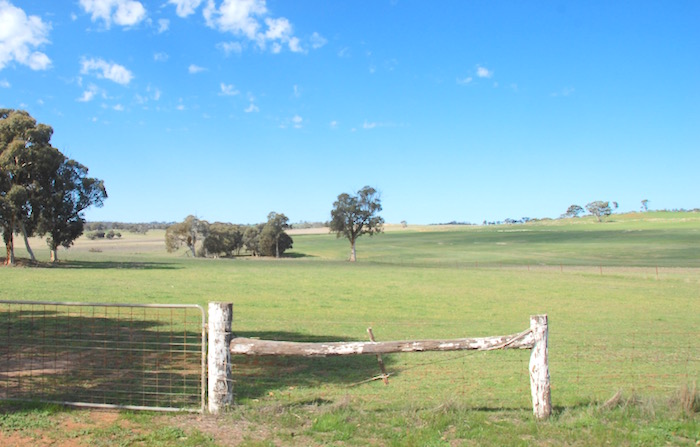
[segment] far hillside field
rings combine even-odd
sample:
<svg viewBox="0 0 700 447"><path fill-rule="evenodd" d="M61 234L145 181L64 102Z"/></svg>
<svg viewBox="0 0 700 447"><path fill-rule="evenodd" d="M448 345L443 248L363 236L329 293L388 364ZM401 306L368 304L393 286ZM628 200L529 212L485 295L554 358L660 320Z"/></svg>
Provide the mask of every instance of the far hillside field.
<svg viewBox="0 0 700 447"><path fill-rule="evenodd" d="M700 439L698 384L700 377L700 212L647 212L612 216L601 224L590 218L536 221L525 224L484 226L388 226L384 234L358 239L356 264L347 262L349 243L328 233L293 234L294 246L282 259L239 258L203 259L165 251L163 230L142 235L124 233L121 239L92 241L81 237L72 249L59 251L59 266L43 265L0 269L3 299L101 302L178 303L234 302L234 333L242 336L291 340L366 340L369 326L379 340L458 338L516 333L528 328L530 315L547 313L550 321L550 367L555 414L549 422L539 424L532 419L526 351L401 354L385 356L390 385L371 379L379 374L376 358L358 357L352 359L234 358L234 376L237 407L225 417L120 415L115 425L136 428L137 434L115 431L112 445L175 445L188 439L204 445L436 445L695 445ZM11 428L3 417L17 409L0 403L0 445L4 436L30 437L38 432L29 421L47 407L21 408L19 428ZM90 419L81 412L50 409L47 418L59 427L70 417ZM86 423L82 437L91 442L107 429ZM32 245L40 261L49 259L45 244L35 239ZM19 239L17 256L26 258ZM619 391L619 399L605 405Z"/></svg>

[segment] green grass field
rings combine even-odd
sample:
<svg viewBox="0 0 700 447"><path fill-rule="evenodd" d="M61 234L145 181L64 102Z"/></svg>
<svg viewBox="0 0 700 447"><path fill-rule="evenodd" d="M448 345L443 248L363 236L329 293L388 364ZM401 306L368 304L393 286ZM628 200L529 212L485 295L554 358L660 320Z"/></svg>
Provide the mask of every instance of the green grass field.
<svg viewBox="0 0 700 447"><path fill-rule="evenodd" d="M651 213L614 215L609 222L597 223L587 218L536 222L523 225L389 228L384 234L358 240L358 263L348 264L349 242L329 234L294 235L294 247L285 259L195 259L165 252L162 231L107 241L79 240L72 249L60 252L61 264L0 269L3 299L98 302L185 303L205 305L210 301L234 302L234 333L242 336L295 340L367 340L366 328L371 326L379 340L468 337L509 334L527 329L531 314L547 313L550 321L550 367L555 414L549 422L536 423L531 415L526 351L402 354L385 356L391 384L367 380L379 374L376 359L368 357L313 359L280 358L260 360L234 358L236 407L224 417L134 415L124 412L110 426L90 425L79 438L94 446L97 434L111 427L135 427L138 435L109 435L103 445L175 445L185 441L215 445L514 445L695 445L700 439L696 385L700 375L700 213ZM87 418L83 411L0 403L0 428L5 436L30 437L37 433L31 422L37 413L50 411L49 421L59 426L71 418ZM48 253L39 241L32 242L38 258L48 259ZM623 397L612 409L602 405L619 390Z"/></svg>

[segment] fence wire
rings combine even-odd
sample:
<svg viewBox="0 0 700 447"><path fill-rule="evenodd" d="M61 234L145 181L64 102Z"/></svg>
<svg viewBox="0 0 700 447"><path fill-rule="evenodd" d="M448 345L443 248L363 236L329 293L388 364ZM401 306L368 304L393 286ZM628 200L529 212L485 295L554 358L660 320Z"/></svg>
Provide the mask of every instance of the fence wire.
<svg viewBox="0 0 700 447"><path fill-rule="evenodd" d="M258 402L268 399L306 403L338 402L349 397L369 409L385 410L397 407L438 408L449 406L492 409L532 409L529 373L530 350L399 353L382 356L389 378L389 386L383 384L377 358L369 355L321 358L233 356L234 393L238 402ZM620 390L627 396L670 397L684 386L700 381L700 332L696 330L649 334L643 331L607 332L604 337L590 333L580 341L572 338L563 338L556 328L549 328L549 361L553 405L561 407L583 404L604 402ZM248 320L234 317L234 331L242 336L258 335L262 338L310 342L363 340L363 322L325 322L296 320L287 328L275 321L275 331L258 330L272 324L267 320ZM405 339L392 333L406 333L393 321L373 321L378 341ZM455 324L453 329L442 324L439 332L452 334L452 338L463 336L464 325ZM348 326L356 326L355 336L348 336ZM420 333L430 332L432 324L427 324ZM248 335L247 328L259 329ZM416 322L410 330L422 323Z"/></svg>
<svg viewBox="0 0 700 447"><path fill-rule="evenodd" d="M27 302L0 301L0 399L52 402L83 406L174 411L204 411L204 343L204 310L198 305L141 305Z"/></svg>

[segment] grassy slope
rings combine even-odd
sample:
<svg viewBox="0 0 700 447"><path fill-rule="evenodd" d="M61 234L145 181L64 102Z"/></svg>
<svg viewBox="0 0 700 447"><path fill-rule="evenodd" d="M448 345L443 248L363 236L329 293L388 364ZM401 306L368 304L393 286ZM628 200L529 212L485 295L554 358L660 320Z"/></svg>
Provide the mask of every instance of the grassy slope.
<svg viewBox="0 0 700 447"><path fill-rule="evenodd" d="M359 241L357 265L342 262L348 251L347 242L330 235L296 235L292 260L201 260L163 253L162 234L130 235L119 241L79 241L72 250L60 253L65 261L60 268L0 269L4 298L109 302L178 302L202 304L214 300L235 302L235 331L243 335L291 339L364 339L366 327L373 326L379 339L438 338L515 333L527 327L529 314L548 313L551 320L550 349L554 404L559 408L555 422L542 428L528 421L527 352L502 352L456 356L437 354L388 356L388 370L396 373L389 388L377 383L346 387L378 373L374 359L277 360L258 363L240 361L237 365L237 399L249 410L235 415L275 427L269 439L283 439L292 431L301 431L313 442L366 443L378 436L378 444L439 444L446 430L450 439L481 439L486 443L503 444L509 432L517 441L539 436L575 444L583 441L586 427L593 428L599 441L636 439L634 419L653 426L650 445L667 438L672 430L697 439L697 419L660 418L633 407L602 415L586 406L609 397L617 390L651 399L665 399L682 385L700 379L698 317L700 310L700 214L649 213L614 217L614 222L599 224L583 219L497 227L410 227ZM468 427L492 424L495 413L502 423L481 434ZM382 422L375 421L373 415L384 415ZM568 434L570 430L584 430L578 435Z"/></svg>

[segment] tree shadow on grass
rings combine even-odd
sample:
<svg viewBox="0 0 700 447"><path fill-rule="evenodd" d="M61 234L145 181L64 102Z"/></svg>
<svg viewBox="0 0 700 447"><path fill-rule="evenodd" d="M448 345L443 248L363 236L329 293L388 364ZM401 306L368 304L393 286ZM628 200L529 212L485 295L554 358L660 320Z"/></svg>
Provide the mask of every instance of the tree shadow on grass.
<svg viewBox="0 0 700 447"><path fill-rule="evenodd" d="M165 262L160 262L120 261L60 261L53 263L37 261L33 261L26 259L17 259L15 264L19 267L65 269L83 269L88 270L92 269L96 270L111 269L149 270L168 270L181 269L183 266ZM4 258L0 258L0 264L4 264Z"/></svg>
<svg viewBox="0 0 700 447"><path fill-rule="evenodd" d="M232 360L232 369L236 399L253 399L267 395L270 391L293 387L320 387L329 383L350 386L381 375L376 355L356 355L321 357L281 356L255 356L233 355ZM317 336L292 332L268 332L237 332L235 336L242 337L295 342L314 342L367 341L334 336ZM388 368L393 363L390 356L386 356L382 359Z"/></svg>

